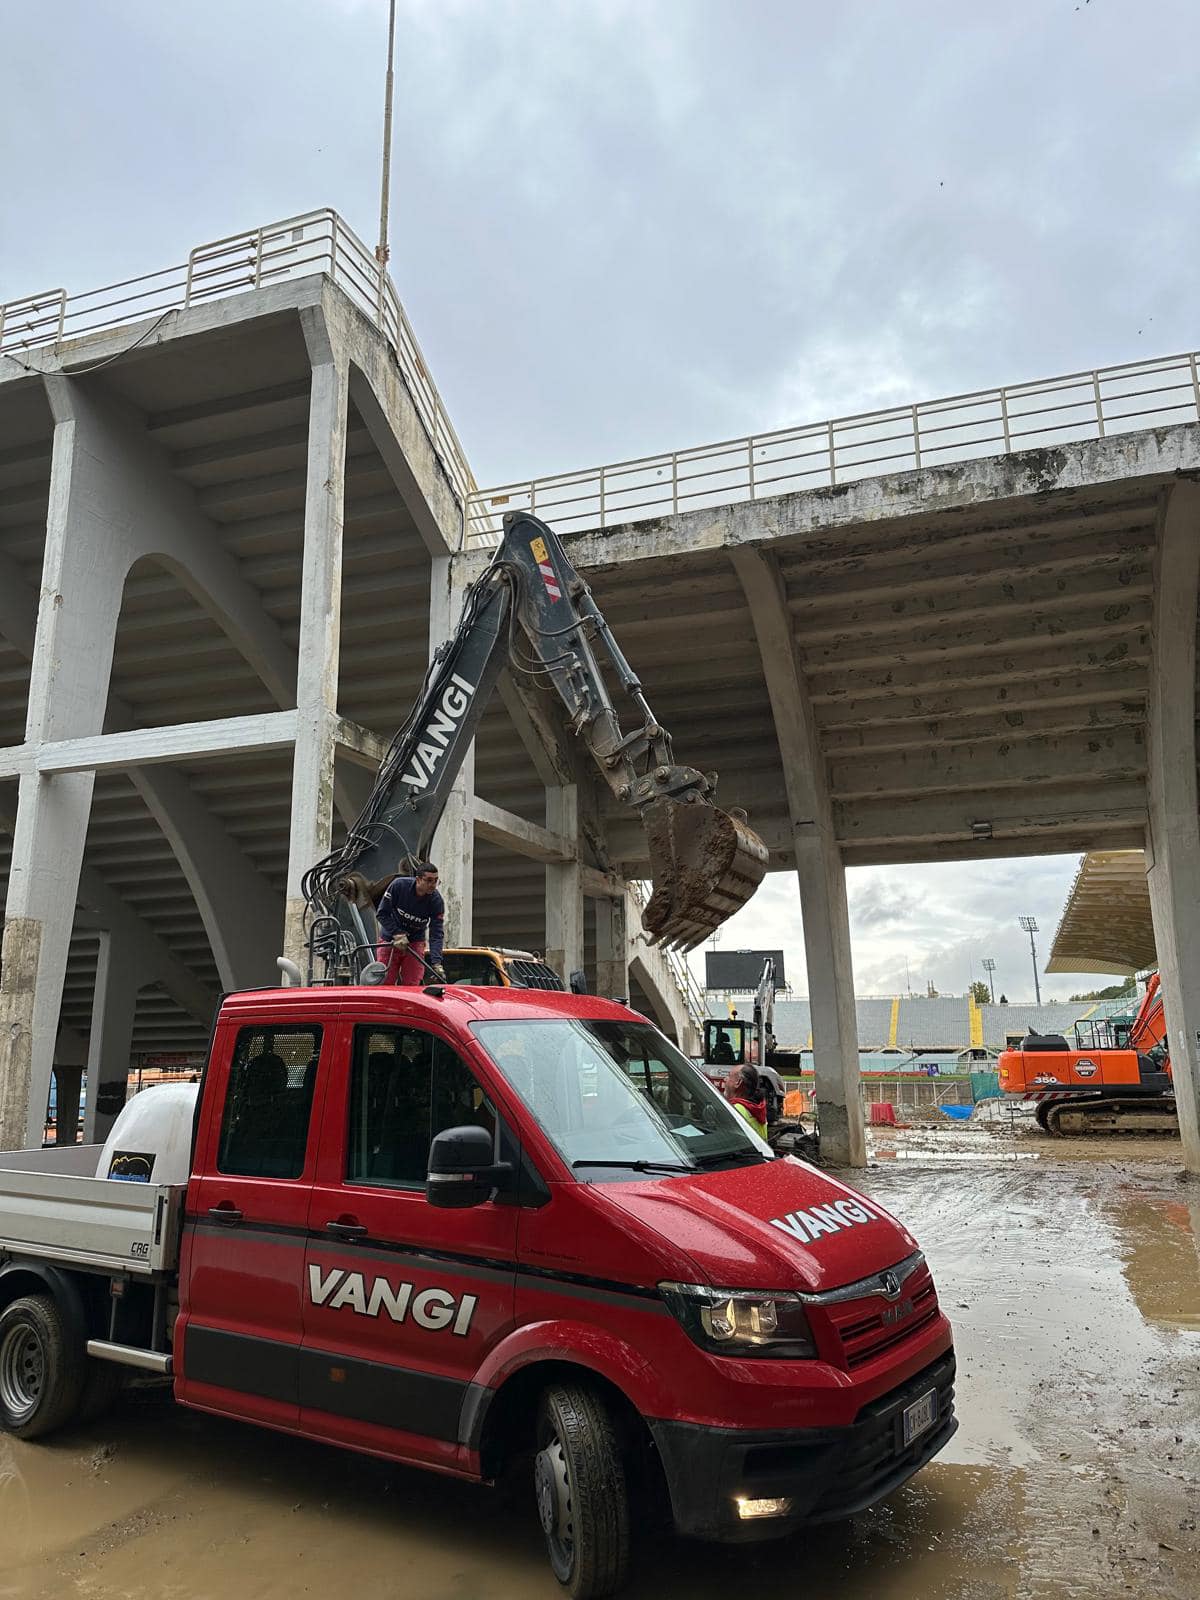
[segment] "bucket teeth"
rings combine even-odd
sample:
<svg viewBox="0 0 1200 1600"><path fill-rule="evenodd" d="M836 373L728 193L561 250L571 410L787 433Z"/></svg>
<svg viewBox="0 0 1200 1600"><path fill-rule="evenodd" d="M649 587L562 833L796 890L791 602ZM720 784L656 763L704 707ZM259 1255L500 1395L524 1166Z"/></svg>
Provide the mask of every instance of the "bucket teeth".
<svg viewBox="0 0 1200 1600"><path fill-rule="evenodd" d="M766 871L769 856L764 843L742 818L720 810L705 801L658 800L644 810L641 817L647 833L653 890L642 917L649 942L684 951L694 948L751 899Z"/></svg>

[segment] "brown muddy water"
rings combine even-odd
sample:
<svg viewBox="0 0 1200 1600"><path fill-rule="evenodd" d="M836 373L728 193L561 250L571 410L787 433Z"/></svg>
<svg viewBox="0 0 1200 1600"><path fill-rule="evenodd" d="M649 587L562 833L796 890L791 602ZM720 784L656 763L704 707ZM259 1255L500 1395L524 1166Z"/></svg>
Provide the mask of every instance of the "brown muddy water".
<svg viewBox="0 0 1200 1600"><path fill-rule="evenodd" d="M930 1257L959 1345L959 1432L944 1455L874 1512L779 1543L739 1550L685 1544L660 1534L642 1541L630 1597L790 1595L857 1600L978 1600L1125 1595L1194 1600L1200 1593L1200 1187L1177 1182L1178 1144L1171 1141L944 1140L898 1134L881 1143L862 1185L907 1221ZM491 1492L178 1410L143 1392L102 1422L41 1445L0 1438L0 1600L282 1600L307 1594L350 1600L366 1595L434 1600L552 1600L561 1593L544 1561L530 1494Z"/></svg>

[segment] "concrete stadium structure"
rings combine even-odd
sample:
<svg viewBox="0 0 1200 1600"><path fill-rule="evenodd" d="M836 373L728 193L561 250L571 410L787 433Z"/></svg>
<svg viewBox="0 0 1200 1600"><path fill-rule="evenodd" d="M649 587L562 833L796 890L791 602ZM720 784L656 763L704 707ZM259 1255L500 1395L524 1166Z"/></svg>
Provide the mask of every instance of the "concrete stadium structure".
<svg viewBox="0 0 1200 1600"><path fill-rule="evenodd" d="M1200 861L1194 728L1200 543L1200 393L1194 356L1085 378L1091 417L1078 411L1080 376L628 464L608 470L478 492L391 285L339 219L327 211L203 247L151 290L36 298L0 310L0 806L11 841L0 990L0 1143L38 1135L60 1023L87 1044L93 1084L116 1083L131 1046L198 1044L218 988L272 980L275 950L299 944L299 877L356 809L382 745L408 705L505 506L529 504L561 529L683 759L722 772L721 802L742 805L800 887L822 1133L833 1160L864 1160L845 865L1145 846L1188 1163L1200 1171L1196 1108L1200 991L1181 956L1200 936ZM632 954L643 1003L683 1027L679 993L631 934L630 883L647 869L642 829L599 789L555 719L508 687L490 711L437 839L456 942L473 937L545 948L564 968L589 962L603 991L627 992Z"/></svg>
<svg viewBox="0 0 1200 1600"><path fill-rule="evenodd" d="M1041 1004L977 1004L968 996L899 996L885 997L855 997L856 1037L859 1051L954 1052L984 1049L992 1055L1031 1032L1063 1034L1071 1038L1075 1022L1098 1018L1116 1010L1127 1009L1114 1002L1047 1001ZM814 1043L813 1009L808 999L777 999L774 1011L774 1032L781 1049L809 1051ZM724 1006L710 1009L713 1016L726 1016ZM749 1003L738 1006L740 1016L749 1016Z"/></svg>

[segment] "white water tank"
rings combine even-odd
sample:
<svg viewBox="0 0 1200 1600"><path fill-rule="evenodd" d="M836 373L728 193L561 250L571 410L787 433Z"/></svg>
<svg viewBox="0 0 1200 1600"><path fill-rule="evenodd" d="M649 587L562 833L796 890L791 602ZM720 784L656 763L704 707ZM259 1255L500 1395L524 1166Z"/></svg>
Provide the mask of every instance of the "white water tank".
<svg viewBox="0 0 1200 1600"><path fill-rule="evenodd" d="M190 1175L192 1131L199 1088L197 1083L166 1083L143 1090L124 1106L107 1137L97 1166L96 1177L129 1182L151 1182L155 1184L186 1184Z"/></svg>

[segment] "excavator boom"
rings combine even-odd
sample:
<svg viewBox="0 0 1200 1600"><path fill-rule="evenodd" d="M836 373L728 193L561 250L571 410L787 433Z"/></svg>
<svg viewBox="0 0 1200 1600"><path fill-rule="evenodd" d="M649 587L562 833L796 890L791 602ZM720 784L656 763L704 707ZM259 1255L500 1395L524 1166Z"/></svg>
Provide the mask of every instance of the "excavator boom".
<svg viewBox="0 0 1200 1600"><path fill-rule="evenodd" d="M636 811L645 829L653 890L642 918L648 940L687 951L700 943L750 899L767 869L767 849L741 812L719 810L714 801L716 777L675 762L670 736L654 718L635 673L625 659L590 591L549 526L529 514L509 514L492 561L467 592L460 626L436 653L417 701L382 762L372 794L342 847L310 870L303 883L312 930L310 946L333 977L354 977L371 958L375 904L386 882L403 866L427 857L450 791L502 669L510 669L524 696L539 699L546 689L558 695L571 728L618 799ZM634 712L628 732L618 717L597 657L602 657Z"/></svg>

